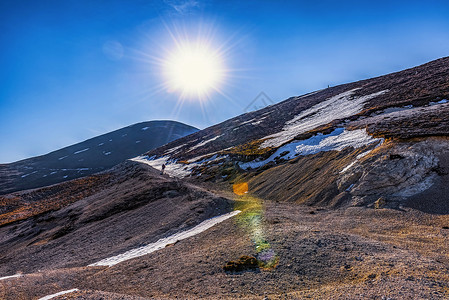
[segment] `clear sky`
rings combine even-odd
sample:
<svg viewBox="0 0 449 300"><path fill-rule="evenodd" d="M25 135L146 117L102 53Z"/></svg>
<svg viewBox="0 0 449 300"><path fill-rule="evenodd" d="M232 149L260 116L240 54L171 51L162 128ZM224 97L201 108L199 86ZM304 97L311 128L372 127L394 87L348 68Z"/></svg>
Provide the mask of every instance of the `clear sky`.
<svg viewBox="0 0 449 300"><path fill-rule="evenodd" d="M130 0L54 0L0 1L0 164L46 153L125 126L144 121L166 119L177 120L200 128L204 128L243 113L246 106L263 90L275 102L325 87L372 77L408 68L449 55L449 5L447 1L326 1L294 1ZM180 40L187 43L199 40L206 41L211 48L218 49L226 72L216 91L211 91L206 95L208 100L180 99L180 94L165 86L162 63Z"/></svg>

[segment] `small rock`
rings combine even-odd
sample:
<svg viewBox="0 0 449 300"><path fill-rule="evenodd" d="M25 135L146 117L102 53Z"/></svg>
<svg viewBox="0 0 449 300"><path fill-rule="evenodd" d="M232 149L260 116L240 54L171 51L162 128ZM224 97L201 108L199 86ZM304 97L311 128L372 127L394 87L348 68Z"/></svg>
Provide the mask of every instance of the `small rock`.
<svg viewBox="0 0 449 300"><path fill-rule="evenodd" d="M223 270L232 272L239 271L254 269L258 268L258 262L256 258L251 256L242 256L236 261L230 261L226 263L223 267Z"/></svg>
<svg viewBox="0 0 449 300"><path fill-rule="evenodd" d="M379 209L383 208L386 204L386 200L382 197L378 198L374 203L374 209Z"/></svg>

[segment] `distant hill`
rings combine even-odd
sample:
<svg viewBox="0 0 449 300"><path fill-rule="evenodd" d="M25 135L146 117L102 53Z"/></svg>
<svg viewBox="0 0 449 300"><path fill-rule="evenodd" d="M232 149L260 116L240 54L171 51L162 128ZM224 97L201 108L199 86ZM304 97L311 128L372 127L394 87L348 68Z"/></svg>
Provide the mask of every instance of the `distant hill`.
<svg viewBox="0 0 449 300"><path fill-rule="evenodd" d="M181 123L173 121L150 121L136 124L98 136L77 144L60 149L44 155L31 158L8 164L0 164L0 195L16 191L45 186L89 175L109 168L123 161L177 139L198 131L197 128Z"/></svg>

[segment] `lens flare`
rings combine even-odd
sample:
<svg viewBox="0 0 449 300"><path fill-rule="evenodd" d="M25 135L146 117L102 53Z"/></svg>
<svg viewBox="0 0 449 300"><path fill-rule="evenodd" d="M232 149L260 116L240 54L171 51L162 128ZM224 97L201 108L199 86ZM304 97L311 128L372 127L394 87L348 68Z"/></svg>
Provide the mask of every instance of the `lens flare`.
<svg viewBox="0 0 449 300"><path fill-rule="evenodd" d="M233 190L235 194L239 195L234 209L242 211L237 217L237 224L248 232L250 239L254 243L259 266L264 269L271 269L276 267L279 261L279 258L270 244L265 235L263 223L264 208L261 200L258 198L248 194L248 185L246 182L233 185Z"/></svg>
<svg viewBox="0 0 449 300"><path fill-rule="evenodd" d="M245 181L244 183L239 183L233 184L233 192L237 195L243 195L247 193L248 191L248 185Z"/></svg>

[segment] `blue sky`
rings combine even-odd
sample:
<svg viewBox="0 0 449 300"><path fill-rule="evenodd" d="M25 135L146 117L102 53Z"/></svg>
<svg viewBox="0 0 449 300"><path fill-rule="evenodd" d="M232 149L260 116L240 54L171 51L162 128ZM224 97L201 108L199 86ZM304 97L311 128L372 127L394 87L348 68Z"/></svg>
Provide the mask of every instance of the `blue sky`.
<svg viewBox="0 0 449 300"><path fill-rule="evenodd" d="M246 106L263 90L275 102L325 87L372 77L415 66L440 57L449 56L449 4L445 1L226 1L177 0L153 1L145 0L109 1L54 0L26 1L0 1L0 81L0 163L10 162L48 152L134 123L151 120L174 119L200 128L204 128L243 113ZM208 102L186 101L180 107L179 94L158 88L163 81L157 60L170 51L174 43L169 33L185 39L206 38L216 47L223 49L223 59L229 71L219 93L210 93Z"/></svg>

